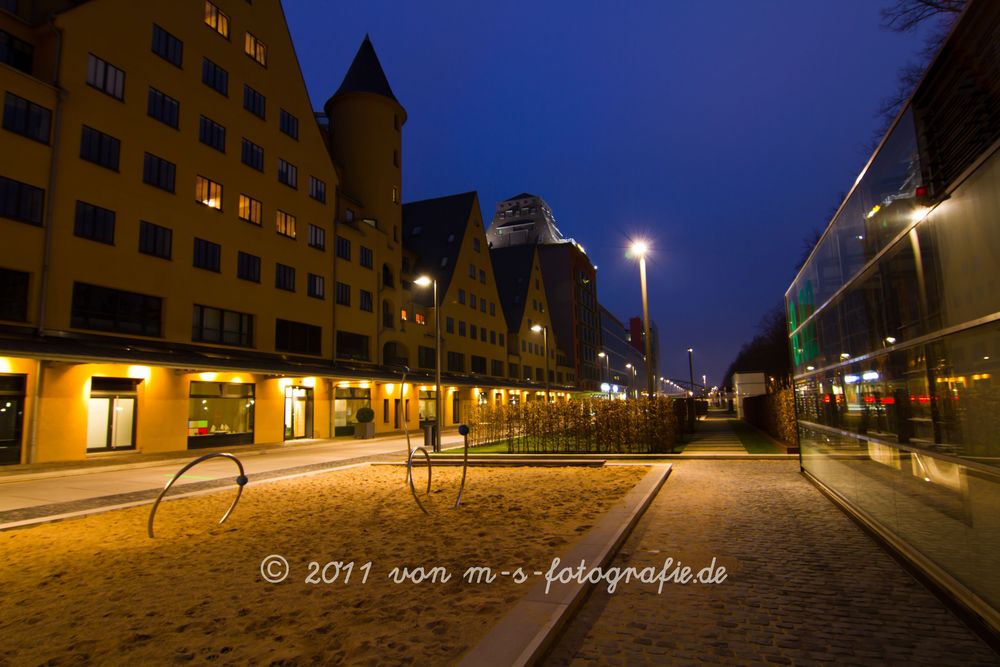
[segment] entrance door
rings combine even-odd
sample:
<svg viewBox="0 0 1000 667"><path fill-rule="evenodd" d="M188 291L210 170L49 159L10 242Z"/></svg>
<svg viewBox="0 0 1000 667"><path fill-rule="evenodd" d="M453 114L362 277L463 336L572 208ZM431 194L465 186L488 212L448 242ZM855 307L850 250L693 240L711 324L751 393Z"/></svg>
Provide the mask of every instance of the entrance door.
<svg viewBox="0 0 1000 667"><path fill-rule="evenodd" d="M313 437L313 389L306 387L290 386L285 388L285 439L309 438Z"/></svg>
<svg viewBox="0 0 1000 667"><path fill-rule="evenodd" d="M20 463L21 455L22 429L25 397L25 376L21 375L0 376L0 465Z"/></svg>
<svg viewBox="0 0 1000 667"><path fill-rule="evenodd" d="M89 400L89 412L87 438L87 450L99 450L130 449L135 447L134 439L135 425L135 408L136 398L132 396L92 396Z"/></svg>
<svg viewBox="0 0 1000 667"><path fill-rule="evenodd" d="M400 427L400 399L396 398L394 401L394 429L399 431Z"/></svg>

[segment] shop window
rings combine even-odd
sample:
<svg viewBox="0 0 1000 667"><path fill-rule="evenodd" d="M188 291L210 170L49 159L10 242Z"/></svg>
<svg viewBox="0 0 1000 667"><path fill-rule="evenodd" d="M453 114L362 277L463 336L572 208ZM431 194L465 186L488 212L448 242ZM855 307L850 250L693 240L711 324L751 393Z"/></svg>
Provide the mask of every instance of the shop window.
<svg viewBox="0 0 1000 667"><path fill-rule="evenodd" d="M190 385L188 428L188 449L253 443L254 427L255 387L254 383L237 383L192 381Z"/></svg>

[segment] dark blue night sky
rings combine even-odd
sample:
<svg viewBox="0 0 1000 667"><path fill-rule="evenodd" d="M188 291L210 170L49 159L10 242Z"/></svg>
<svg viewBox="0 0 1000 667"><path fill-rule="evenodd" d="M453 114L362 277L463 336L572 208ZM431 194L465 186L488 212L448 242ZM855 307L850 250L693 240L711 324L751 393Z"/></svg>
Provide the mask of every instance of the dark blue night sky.
<svg viewBox="0 0 1000 667"><path fill-rule="evenodd" d="M317 109L338 86L364 35L369 33L396 95L408 111L403 154L404 201L477 189L487 226L497 202L525 190L546 198L564 234L578 239L597 266L600 300L622 319L641 313L638 267L624 256L630 235L648 237L654 248L648 262L652 319L658 323L665 375L687 378L687 347L695 346L695 372L716 384L765 311L781 301L811 230L821 229L866 162L880 101L894 90L897 68L915 58L923 36L881 30L877 0L775 0L598 2L590 0L487 3L467 0L406 2L378 0L351 3L285 0L284 6L313 103Z"/></svg>

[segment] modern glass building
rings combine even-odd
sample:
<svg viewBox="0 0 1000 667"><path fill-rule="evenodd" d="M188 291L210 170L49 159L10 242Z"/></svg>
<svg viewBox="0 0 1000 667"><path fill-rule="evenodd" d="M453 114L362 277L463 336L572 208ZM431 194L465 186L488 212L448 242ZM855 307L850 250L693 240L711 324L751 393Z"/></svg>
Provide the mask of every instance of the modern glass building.
<svg viewBox="0 0 1000 667"><path fill-rule="evenodd" d="M1000 628L1000 72L1000 2L972 0L923 79L870 160L786 294L794 370L802 469L821 487L992 627Z"/></svg>

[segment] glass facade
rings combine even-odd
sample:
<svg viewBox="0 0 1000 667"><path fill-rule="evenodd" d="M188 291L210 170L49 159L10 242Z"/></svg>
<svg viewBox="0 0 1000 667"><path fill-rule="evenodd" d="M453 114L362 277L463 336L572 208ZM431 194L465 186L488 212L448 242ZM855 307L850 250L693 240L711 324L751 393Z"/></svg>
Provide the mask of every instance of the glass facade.
<svg viewBox="0 0 1000 667"><path fill-rule="evenodd" d="M948 184L947 195L928 199L920 185L934 165L923 164L913 112L908 110L899 120L786 294L803 469L886 534L917 553L923 564L967 601L976 600L989 616L1000 609L1000 552L995 545L1000 526L1000 259L1000 153L994 148L959 182Z"/></svg>
<svg viewBox="0 0 1000 667"><path fill-rule="evenodd" d="M356 417L357 411L364 407L371 407L371 388L336 387L335 392L335 436L349 436L354 435L354 427L357 422Z"/></svg>

